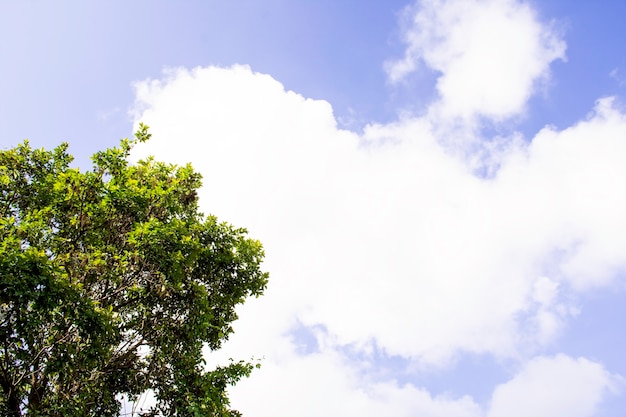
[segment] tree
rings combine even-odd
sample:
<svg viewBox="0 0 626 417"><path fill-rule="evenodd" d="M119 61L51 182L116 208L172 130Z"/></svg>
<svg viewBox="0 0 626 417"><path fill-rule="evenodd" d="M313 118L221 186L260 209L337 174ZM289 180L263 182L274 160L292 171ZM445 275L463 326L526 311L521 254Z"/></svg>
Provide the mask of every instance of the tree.
<svg viewBox="0 0 626 417"><path fill-rule="evenodd" d="M132 165L126 161L134 144L150 139L146 125L141 125L133 140L122 140L120 146L93 154L93 170L85 172L69 167L73 157L67 153L67 143L51 151L31 148L27 141L13 149L0 151L0 382L3 394L0 400L0 412L7 416L117 416L120 411L120 395L134 400L151 389L157 403L141 415L186 416L236 416L240 413L230 410L225 388L251 372L253 364L242 361L205 371L202 349L217 350L232 331L231 322L237 318L234 308L248 297L262 295L269 276L259 268L264 254L260 243L247 237L246 229L235 228L199 213L197 192L202 178L190 165L182 167L156 162L152 157Z"/></svg>

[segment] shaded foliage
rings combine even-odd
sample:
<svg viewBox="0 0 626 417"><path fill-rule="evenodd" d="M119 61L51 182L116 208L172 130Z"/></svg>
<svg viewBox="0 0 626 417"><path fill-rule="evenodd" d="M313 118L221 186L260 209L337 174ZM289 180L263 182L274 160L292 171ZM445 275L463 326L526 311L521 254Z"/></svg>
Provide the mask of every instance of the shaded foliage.
<svg viewBox="0 0 626 417"><path fill-rule="evenodd" d="M157 403L141 415L190 416L233 416L239 413L230 410L225 388L251 372L252 364L237 361L213 370L203 369L202 348L218 349L232 331L231 322L236 319L235 306L250 296L262 295L268 276L259 269L264 254L260 242L247 238L246 232L198 212L197 193L202 177L189 166L182 167L160 163L149 158L132 166L126 161L134 143L150 138L146 126L142 125L133 140L123 140L120 146L94 154L92 171L82 172L69 166L72 160L65 143L52 151L31 149L27 141L13 149L0 151L0 357L1 413L8 416L116 416L120 411L120 395L133 400L151 390Z"/></svg>

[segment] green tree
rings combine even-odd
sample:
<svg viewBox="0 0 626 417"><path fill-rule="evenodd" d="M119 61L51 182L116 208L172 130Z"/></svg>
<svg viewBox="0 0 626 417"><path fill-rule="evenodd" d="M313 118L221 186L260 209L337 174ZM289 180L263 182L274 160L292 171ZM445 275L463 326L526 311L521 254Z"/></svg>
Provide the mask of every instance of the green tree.
<svg viewBox="0 0 626 417"><path fill-rule="evenodd" d="M260 243L247 237L245 229L236 228L198 212L197 193L202 177L189 166L181 167L153 161L152 157L133 165L126 162L133 145L150 137L146 125L141 125L133 140L122 140L120 146L93 154L93 170L85 172L69 167L72 160L64 143L52 151L31 148L27 141L13 149L0 151L0 382L3 394L0 400L0 412L7 416L118 416L121 395L134 400L152 391L157 405L141 414L156 416L236 416L240 413L230 410L225 388L251 372L253 365L246 361L235 362L210 370L205 369L202 349L217 350L232 331L231 322L237 318L234 307L250 296L259 296L265 288L268 275L259 268L264 254Z"/></svg>

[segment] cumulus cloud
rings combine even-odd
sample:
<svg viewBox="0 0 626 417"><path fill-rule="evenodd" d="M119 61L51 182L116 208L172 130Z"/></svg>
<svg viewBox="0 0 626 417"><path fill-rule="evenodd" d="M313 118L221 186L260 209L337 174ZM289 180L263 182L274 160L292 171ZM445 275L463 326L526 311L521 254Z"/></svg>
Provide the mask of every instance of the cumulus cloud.
<svg viewBox="0 0 626 417"><path fill-rule="evenodd" d="M203 68L173 72L169 81L145 83L138 88L138 99L146 109L140 118L152 127L155 138L143 151L178 163L191 160L206 177L201 197L207 211L247 227L267 245L268 268L274 272L273 284L281 317L297 317L307 325L324 324L340 344L365 344L374 340L389 352L431 362L445 361L458 349L514 356L520 334L519 315L533 308L546 320L568 314L546 295L536 303L537 281L548 277L579 289L609 283L626 261L623 251L626 225L621 215L626 209L626 192L612 180L626 176L626 143L622 138L626 124L623 116L602 100L590 119L562 132L545 129L527 147L511 149L494 179L478 178L463 161L439 145L427 120L420 119L389 125L367 127L362 137L337 128L328 102L309 100L283 89L277 81L241 66L229 69ZM544 325L545 341L553 333Z"/></svg>
<svg viewBox="0 0 626 417"><path fill-rule="evenodd" d="M296 414L306 417L358 415L364 417L386 415L401 417L411 417L417 415L427 417L481 417L481 409L470 397L466 396L456 399L443 396L433 396L426 390L417 388L409 384L401 385L394 381L377 381L366 378L351 364L346 362L346 358L332 350L323 350L306 356L289 355L283 356L278 360L267 360L262 369L245 381L241 381L231 393L232 400L245 415L257 414L271 416L286 416ZM260 386L272 387L266 390L259 389Z"/></svg>
<svg viewBox="0 0 626 417"><path fill-rule="evenodd" d="M441 73L436 85L441 101L436 108L447 117L458 117L469 119L476 115L500 119L520 113L538 82L548 79L550 62L565 58L565 44L557 30L553 26L542 24L528 4L512 0L422 0L405 10L405 19L409 22L404 34L407 47L404 58L386 63L386 71L391 82L396 83L405 78L422 64Z"/></svg>
<svg viewBox="0 0 626 417"><path fill-rule="evenodd" d="M503 139L478 149L466 148L455 135L468 133L450 126L444 114L465 116L479 114L497 118L518 113L552 60L563 56L564 45L550 28L540 24L529 6L511 1L423 1L414 15L427 26L414 34L405 60L388 68L396 79L418 57L442 72L438 87L442 97L426 115L383 125L368 125L361 134L338 128L330 103L286 91L277 80L244 66L170 69L162 79L136 83L136 120L149 124L154 139L136 148L135 159L152 154L159 159L177 163L191 162L205 177L200 199L204 211L246 228L265 245L271 280L266 296L244 304L233 335L223 351L208 354L209 363L218 363L229 357L264 357L264 368L232 391L234 403L262 415L318 414L477 416L485 413L470 397L438 397L419 387L380 377L367 366L373 349L408 359L416 366L450 367L459 355L470 352L523 361L548 346L577 311L567 294L582 294L590 288L614 285L626 264L626 190L614 179L626 177L626 116L608 99L601 99L586 120L562 131L547 127L530 141ZM495 390L490 416L502 415L519 397L536 392L535 375L564 368L601 377L589 379L589 392L601 392L609 383L599 364L560 357L532 360L517 377ZM294 340L294 328L308 328L315 343L303 351ZM477 176L475 158L489 162L490 176ZM497 84L496 88L473 88L490 80ZM585 404L597 404L601 396L590 396Z"/></svg>
<svg viewBox="0 0 626 417"><path fill-rule="evenodd" d="M227 354L240 357L266 356L268 375L307 365L291 358L294 348L284 340L297 321L306 326L322 325L325 331L317 335L331 353L345 345L366 352L372 342L389 354L401 355L423 363L444 365L459 352L482 352L511 358L550 342L572 309L558 296L563 291L582 291L586 288L610 284L626 263L624 252L626 194L613 179L626 177L626 118L603 99L586 121L560 132L546 127L529 145L503 151L499 170L493 178L477 177L466 162L439 145L429 120L418 119L367 128L361 137L337 128L329 103L310 100L288 91L272 78L241 66L230 68L202 68L172 71L163 81L147 81L136 86L141 120L151 126L154 140L137 149L137 157L148 154L177 163L190 161L203 173L205 185L200 196L205 210L246 228L265 244L272 280L267 295L244 306ZM325 376L310 380L325 389ZM330 364L330 369L350 370Z"/></svg>
<svg viewBox="0 0 626 417"><path fill-rule="evenodd" d="M529 416L540 417L566 416L571 417L590 417L596 415L598 406L607 394L615 391L624 383L621 378L609 373L599 364L583 358L573 359L562 354L555 357L537 357L532 360L511 380L495 388L487 417L525 417Z"/></svg>

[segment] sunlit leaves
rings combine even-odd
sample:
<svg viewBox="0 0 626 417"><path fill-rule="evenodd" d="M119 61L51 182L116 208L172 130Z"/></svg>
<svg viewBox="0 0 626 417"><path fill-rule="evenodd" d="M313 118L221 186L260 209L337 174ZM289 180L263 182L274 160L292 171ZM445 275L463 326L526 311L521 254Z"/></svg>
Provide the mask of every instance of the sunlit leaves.
<svg viewBox="0 0 626 417"><path fill-rule="evenodd" d="M178 167L148 159L131 166L126 160L135 142L150 139L146 126L141 125L134 140L123 140L119 147L95 153L93 170L84 172L69 167L72 160L65 143L52 151L31 149L27 141L15 149L0 151L0 338L6 342L0 346L0 381L3 392L0 404L4 414L37 416L54 415L118 415L120 393L132 399L149 389L154 392L158 403L144 415L238 415L229 409L225 388L250 372L253 366L240 362L208 372L203 369L201 353L204 345L216 350L232 330L230 324L236 317L234 307L251 295L259 296L265 287L268 275L259 269L264 254L260 242L247 238L245 229L237 229L198 212L197 193L202 178L190 166Z"/></svg>

